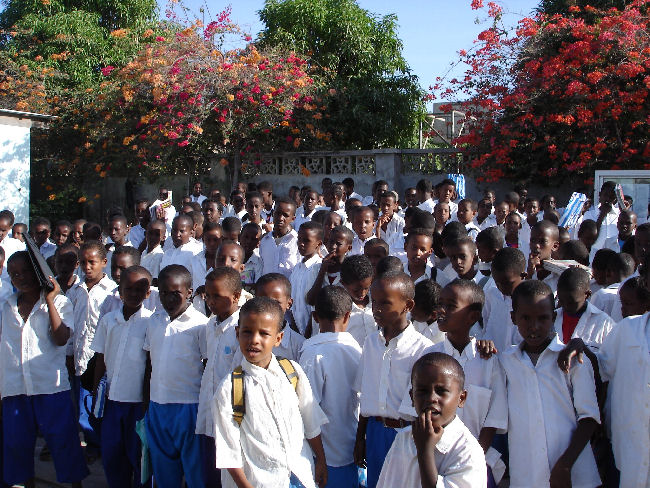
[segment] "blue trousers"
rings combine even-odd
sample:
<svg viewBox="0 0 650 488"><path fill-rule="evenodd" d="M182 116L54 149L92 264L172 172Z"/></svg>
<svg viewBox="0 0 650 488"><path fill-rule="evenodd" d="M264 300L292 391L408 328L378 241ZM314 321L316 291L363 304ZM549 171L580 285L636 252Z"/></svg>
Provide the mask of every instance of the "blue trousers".
<svg viewBox="0 0 650 488"><path fill-rule="evenodd" d="M75 402L75 407L78 412L78 422L84 437L87 446L87 450L95 450L95 453L100 447L100 434L99 429L95 429L96 426L91 425L89 417L85 407L86 403L90 409L92 401L92 393L81 386L81 381L80 376L75 376L72 382L72 389Z"/></svg>
<svg viewBox="0 0 650 488"><path fill-rule="evenodd" d="M359 488L359 474L357 465L353 463L348 465L337 467L327 466L328 478L326 488Z"/></svg>
<svg viewBox="0 0 650 488"><path fill-rule="evenodd" d="M112 488L118 488L129 487L138 488L142 486L140 481L141 445L140 439L135 430L135 423L145 415L141 403L130 403L107 400L102 421L101 451L104 470L108 485Z"/></svg>
<svg viewBox="0 0 650 488"><path fill-rule="evenodd" d="M397 434L395 429L386 427L379 421L372 417L369 417L366 432L366 452L367 474L367 487L372 488L376 487L383 464L387 454Z"/></svg>
<svg viewBox="0 0 650 488"><path fill-rule="evenodd" d="M205 488L221 488L221 470L216 468L216 456L215 441L213 437L203 435L199 435L201 451L201 466L203 473L203 477L205 484Z"/></svg>
<svg viewBox="0 0 650 488"><path fill-rule="evenodd" d="M34 477L34 453L38 431L41 432L51 452L55 467L58 483L71 483L80 482L89 474L81 446L70 391L64 391L59 393L29 396L21 395L6 397L2 400L3 444L3 473L5 482L10 485L22 483Z"/></svg>
<svg viewBox="0 0 650 488"><path fill-rule="evenodd" d="M159 488L181 488L184 475L188 488L204 488L201 464L201 457L199 436L195 434L196 421L198 410L198 404L159 404L151 401L145 419L145 424L155 482Z"/></svg>

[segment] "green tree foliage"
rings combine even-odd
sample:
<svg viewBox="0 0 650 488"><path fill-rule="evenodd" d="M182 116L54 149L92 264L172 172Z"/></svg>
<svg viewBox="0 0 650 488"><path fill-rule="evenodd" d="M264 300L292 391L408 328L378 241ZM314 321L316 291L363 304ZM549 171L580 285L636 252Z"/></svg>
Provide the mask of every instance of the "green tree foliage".
<svg viewBox="0 0 650 488"><path fill-rule="evenodd" d="M402 52L403 45L397 34L397 19L395 15L378 16L360 7L355 0L267 0L259 15L265 26L260 41L262 45L283 47L304 54L312 65L320 70L326 88L321 94L327 106L327 115L321 122L322 129L333 134L329 145L340 148L358 147L363 148L410 145L424 110L422 101L423 95L416 76L412 75Z"/></svg>

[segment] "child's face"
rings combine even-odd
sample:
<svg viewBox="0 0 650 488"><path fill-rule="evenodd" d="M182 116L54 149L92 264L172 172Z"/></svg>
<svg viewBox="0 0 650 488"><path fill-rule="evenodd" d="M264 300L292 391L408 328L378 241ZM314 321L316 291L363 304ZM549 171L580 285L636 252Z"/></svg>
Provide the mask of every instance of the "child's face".
<svg viewBox="0 0 650 488"><path fill-rule="evenodd" d="M468 244L463 243L449 247L446 253L450 260L452 267L460 277L463 277L472 271L477 261L477 256L473 249L472 250Z"/></svg>
<svg viewBox="0 0 650 488"><path fill-rule="evenodd" d="M432 252L432 237L421 235L412 235L408 240L406 247L406 254L409 265L420 266L425 265Z"/></svg>
<svg viewBox="0 0 650 488"><path fill-rule="evenodd" d="M150 285L147 276L140 273L132 272L126 274L119 284L119 293L124 305L130 308L138 308L142 303L150 294Z"/></svg>
<svg viewBox="0 0 650 488"><path fill-rule="evenodd" d="M383 215L392 216L397 208L397 203L394 198L395 197L389 196L385 196L381 198L380 209Z"/></svg>
<svg viewBox="0 0 650 488"><path fill-rule="evenodd" d="M185 220L174 219L172 226L172 241L175 247L179 247L189 241L193 231L193 224L191 224Z"/></svg>
<svg viewBox="0 0 650 488"><path fill-rule="evenodd" d="M518 215L513 213L514 214L509 214L506 218L505 224L505 228L506 234L511 235L517 235L521 227L521 221Z"/></svg>
<svg viewBox="0 0 650 488"><path fill-rule="evenodd" d="M625 212L620 214L617 223L617 227L620 237L627 238L631 236L636 227L637 222L636 215Z"/></svg>
<svg viewBox="0 0 650 488"><path fill-rule="evenodd" d="M121 275L124 270L134 265L134 261L130 255L124 254L118 254L112 256L111 263L111 276L114 282L119 285L121 280Z"/></svg>
<svg viewBox="0 0 650 488"><path fill-rule="evenodd" d="M68 251L69 252L57 253L55 260L55 266L57 274L60 278L69 278L75 271L79 265L79 261L76 254L74 252Z"/></svg>
<svg viewBox="0 0 650 488"><path fill-rule="evenodd" d="M334 252L341 262L345 256L351 249L351 243L346 235L340 232L330 232L329 239L326 246L329 253Z"/></svg>
<svg viewBox="0 0 650 488"><path fill-rule="evenodd" d="M541 261L550 259L552 252L556 251L559 246L559 242L553 238L551 229L544 229L534 228L531 230L530 241L530 246L531 254L539 257Z"/></svg>
<svg viewBox="0 0 650 488"><path fill-rule="evenodd" d="M362 210L355 213L353 221L353 230L361 240L365 240L372 236L374 225L374 213L370 210Z"/></svg>
<svg viewBox="0 0 650 488"><path fill-rule="evenodd" d="M472 205L468 202L464 202L459 205L457 211L457 217L458 221L466 225L467 224L472 221L477 212L472 209Z"/></svg>
<svg viewBox="0 0 650 488"><path fill-rule="evenodd" d="M373 195L374 201L378 203L379 201L380 195L385 192L389 190L388 185L384 184L382 185L378 185L375 189L375 191Z"/></svg>
<svg viewBox="0 0 650 488"><path fill-rule="evenodd" d="M509 207L507 203L505 202L501 202L495 209L495 216L497 220L497 223L501 225L505 220L506 217L509 212Z"/></svg>
<svg viewBox="0 0 650 488"><path fill-rule="evenodd" d="M557 292L557 297L559 305L564 310L562 311L574 315L581 311L585 306L587 300L591 294L590 288L584 289L565 289L562 287L558 287Z"/></svg>
<svg viewBox="0 0 650 488"><path fill-rule="evenodd" d="M166 234L166 229L163 223L151 223L148 227L146 233L147 246L150 250L161 244L165 240Z"/></svg>
<svg viewBox="0 0 650 488"><path fill-rule="evenodd" d="M10 220L9 220L5 218L0 218L0 241L1 241L7 236L9 232L12 228L10 224ZM14 236L16 239L15 234L16 234L14 230L13 232ZM15 229L18 226L14 226Z"/></svg>
<svg viewBox="0 0 650 488"><path fill-rule="evenodd" d="M364 248L364 254L372 264L374 270L376 270L378 262L382 259L387 256L385 249L380 246L370 246L366 245Z"/></svg>
<svg viewBox="0 0 650 488"><path fill-rule="evenodd" d="M34 237L35 243L40 247L47 241L50 236L51 229L46 225L44 224L40 224L34 227Z"/></svg>
<svg viewBox="0 0 650 488"><path fill-rule="evenodd" d="M295 219L295 207L288 203L278 203L275 207L273 218L274 229L279 231L280 233L284 234L290 231L291 225Z"/></svg>
<svg viewBox="0 0 650 488"><path fill-rule="evenodd" d="M219 222L221 215L217 202L206 202L203 208L202 212L207 223L208 222Z"/></svg>
<svg viewBox="0 0 650 488"><path fill-rule="evenodd" d="M136 204L135 209L135 215L140 225L142 225L144 220L147 218L149 213L148 208L148 203L146 202L140 202Z"/></svg>
<svg viewBox="0 0 650 488"><path fill-rule="evenodd" d="M441 291L438 312L438 324L440 331L448 333L453 336L458 337L463 337L468 336L470 328L478 320L480 313L471 307L472 304L470 291L456 286L448 285Z"/></svg>
<svg viewBox="0 0 650 488"><path fill-rule="evenodd" d="M511 296L514 290L523 280L525 276L525 272L518 274L511 270L504 271L492 267L491 276L493 278L498 289L504 296Z"/></svg>
<svg viewBox="0 0 650 488"><path fill-rule="evenodd" d="M281 307L284 314L292 306L293 301L290 295L287 295L286 290L282 283L278 281L273 281L265 283L265 284L256 288L256 296L264 296L275 300Z"/></svg>
<svg viewBox="0 0 650 488"><path fill-rule="evenodd" d="M330 237L331 230L338 226L342 225L342 219L340 215L336 213L332 212L326 216L323 226L324 234L324 239L326 243Z"/></svg>
<svg viewBox="0 0 650 488"><path fill-rule="evenodd" d="M244 267L242 252L240 246L233 244L224 244L219 249L217 253L216 260L217 267L218 266L230 267L241 273L243 271Z"/></svg>
<svg viewBox="0 0 650 488"><path fill-rule="evenodd" d="M435 220L438 225L443 225L449 220L450 216L450 209L448 203L440 202L434 207L433 215Z"/></svg>
<svg viewBox="0 0 650 488"><path fill-rule="evenodd" d="M40 287L38 279L34 270L30 262L26 259L15 259L8 264L7 269L9 275L13 286L22 293L34 293L40 291Z"/></svg>
<svg viewBox="0 0 650 488"><path fill-rule="evenodd" d="M271 206L273 203L273 196L272 191L259 191L262 196L263 200L263 204L267 207Z"/></svg>
<svg viewBox="0 0 650 488"><path fill-rule="evenodd" d="M60 246L66 243L70 237L71 231L70 227L66 225L60 225L55 228L53 235L53 241L55 245Z"/></svg>
<svg viewBox="0 0 650 488"><path fill-rule="evenodd" d="M520 334L525 342L524 349L529 352L534 353L539 353L543 352L550 342L554 333L554 323L556 315L552 297L546 296L534 296L532 297L521 297L518 301L516 310L511 311L511 317L512 321L517 327Z"/></svg>
<svg viewBox="0 0 650 488"><path fill-rule="evenodd" d="M463 407L467 394L465 390L461 390L459 381L454 374L442 365L434 364L424 364L419 366L412 377L412 387L410 394L415 410L418 416L425 412L431 412L431 421L434 427L446 427L456 416L457 408Z"/></svg>
<svg viewBox="0 0 650 488"><path fill-rule="evenodd" d="M214 255L218 249L221 242L221 237L220 233L218 229L214 229L203 233L203 241L205 248L206 253Z"/></svg>
<svg viewBox="0 0 650 488"><path fill-rule="evenodd" d="M266 369L271 361L273 349L281 343L283 333L280 329L277 319L272 313L249 313L244 315L240 315L239 324L236 328L236 331L240 349L246 360L255 365Z"/></svg>
<svg viewBox="0 0 650 488"><path fill-rule="evenodd" d="M261 229L258 228L254 229L252 227L248 227L245 229L243 229L240 235L240 244L243 248L247 254L251 254L255 249L259 247L260 242L261 238Z"/></svg>
<svg viewBox="0 0 650 488"><path fill-rule="evenodd" d="M492 202L488 199L484 199L478 202L478 218L482 219L482 220L486 218L491 214L492 210Z"/></svg>
<svg viewBox="0 0 650 488"><path fill-rule="evenodd" d="M531 200L533 201L527 201L524 206L524 209L528 217L535 216L538 214L539 210L539 202L535 200Z"/></svg>
<svg viewBox="0 0 650 488"><path fill-rule="evenodd" d="M478 255L479 259L484 263L491 263L498 250L491 247L491 246L484 243L476 243Z"/></svg>
<svg viewBox="0 0 650 488"><path fill-rule="evenodd" d="M126 236L128 232L128 227L123 221L119 220L112 220L109 224L108 232L110 237L116 245L121 245L124 243Z"/></svg>
<svg viewBox="0 0 650 488"><path fill-rule="evenodd" d="M619 291L619 295L621 304L621 310L623 318L635 315L642 315L649 310L649 304L645 303L639 299L636 291L625 288L621 288Z"/></svg>
<svg viewBox="0 0 650 488"><path fill-rule="evenodd" d="M82 238L83 236L83 222L77 222L74 224L74 228L72 238L74 243L78 245L78 246L82 244L83 240Z"/></svg>
<svg viewBox="0 0 650 488"><path fill-rule="evenodd" d="M263 207L262 199L256 197L246 199L246 211L249 215L249 219L254 222L259 222L260 218L261 211Z"/></svg>
<svg viewBox="0 0 650 488"><path fill-rule="evenodd" d="M455 186L448 184L439 187L438 193L438 197L440 202L449 203L453 198L455 191Z"/></svg>
<svg viewBox="0 0 650 488"><path fill-rule="evenodd" d="M405 192L405 201L407 206L409 207L413 207L418 205L418 198L417 191L414 189L410 189Z"/></svg>
<svg viewBox="0 0 650 488"><path fill-rule="evenodd" d="M187 309L192 293L191 287L188 287L181 276L168 275L165 279L159 281L159 298L163 307L172 320L179 316Z"/></svg>
<svg viewBox="0 0 650 488"><path fill-rule="evenodd" d="M367 278L349 283L350 284L343 283L344 288L346 289L355 303L361 303L365 300L368 295L370 288L372 284L372 276Z"/></svg>
<svg viewBox="0 0 650 488"><path fill-rule="evenodd" d="M207 280L205 283L206 303L212 313L220 319L224 319L228 317L237 309L240 293L234 294L222 280Z"/></svg>
<svg viewBox="0 0 650 488"><path fill-rule="evenodd" d="M297 242L298 250L301 256L310 257L317 253L320 248L322 244L322 240L318 236L316 231L312 229L305 229L301 228L298 233L298 237Z"/></svg>
<svg viewBox="0 0 650 488"><path fill-rule="evenodd" d="M81 266L82 270L85 274L87 281L92 281L100 279L104 274L103 270L107 263L107 259L101 257L97 250L89 249L81 252Z"/></svg>
<svg viewBox="0 0 650 488"><path fill-rule="evenodd" d="M596 241L598 236L598 234L596 230L587 229L583 229L578 235L578 239L586 246L589 251Z"/></svg>
<svg viewBox="0 0 650 488"><path fill-rule="evenodd" d="M433 321L437 320L438 316L438 304L431 304L427 303L426 305L427 307L434 306L436 309L429 313L421 307L415 304L411 312L411 316L412 320L419 322L426 322Z"/></svg>
<svg viewBox="0 0 650 488"><path fill-rule="evenodd" d="M413 300L407 299L402 292L397 286L393 286L382 279L374 281L371 288L372 300L372 310L375 321L379 327L386 328L391 328L396 326L406 319L406 314L412 310L414 304Z"/></svg>
<svg viewBox="0 0 650 488"><path fill-rule="evenodd" d="M234 210L238 213L243 209L245 208L245 200L244 196L240 194L235 194L231 199L231 200Z"/></svg>
<svg viewBox="0 0 650 488"><path fill-rule="evenodd" d="M316 192L310 192L306 194L303 206L306 211L307 214L312 212L315 208L318 202L318 193Z"/></svg>

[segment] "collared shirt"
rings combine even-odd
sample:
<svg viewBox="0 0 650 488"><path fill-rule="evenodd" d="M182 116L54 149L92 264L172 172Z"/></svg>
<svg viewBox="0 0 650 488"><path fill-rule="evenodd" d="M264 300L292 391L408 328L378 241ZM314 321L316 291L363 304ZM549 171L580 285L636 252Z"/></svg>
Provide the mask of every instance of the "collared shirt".
<svg viewBox="0 0 650 488"><path fill-rule="evenodd" d="M429 199L421 203L417 206L417 208L432 214L434 210L436 202L431 198L429 198Z"/></svg>
<svg viewBox="0 0 650 488"><path fill-rule="evenodd" d="M280 344L274 347L273 352L276 357L281 357L293 360L294 361L299 361L301 349L305 341L305 337L293 330L285 319L283 331L283 336Z"/></svg>
<svg viewBox="0 0 650 488"><path fill-rule="evenodd" d="M79 326L74 333L74 343L73 348L75 368L75 374L80 377L86 370L88 362L94 354L90 347L93 340L100 316L101 312L101 308L106 299L113 294L114 289L117 287L116 283L105 274L100 281L89 290L85 282L83 282L78 286L86 292L86 306L80 306L79 314L83 313L83 316L79 315L79 320L74 327Z"/></svg>
<svg viewBox="0 0 650 488"><path fill-rule="evenodd" d="M35 395L56 393L70 389L65 361L66 347L57 345L51 337L48 307L43 292L25 322L17 309L18 293L13 293L2 305L0 316L0 388L2 398L19 395ZM54 299L54 305L64 325L72 331L74 327L73 309L72 304L64 295L57 295Z"/></svg>
<svg viewBox="0 0 650 488"><path fill-rule="evenodd" d="M322 427L322 439L328 466L338 467L350 464L354 461L353 456L359 408L359 394L353 387L361 356L361 348L351 335L346 332L335 333L331 332L323 332L306 340L303 345L300 363L309 379L315 400L321 407L328 419L333 420Z"/></svg>
<svg viewBox="0 0 650 488"><path fill-rule="evenodd" d="M493 341L499 353L503 353L513 345L518 344L523 340L517 328L513 323L511 318L512 304L512 297L504 295L496 286L485 290L485 304L483 308L483 314L484 332L482 338Z"/></svg>
<svg viewBox="0 0 650 488"><path fill-rule="evenodd" d="M508 437L510 449L510 484L511 488L526 487L548 487L551 470L569 444L579 420L589 418L601 422L595 390L593 371L589 361L573 361L569 373L565 374L557 365L558 356L564 346L555 335L553 340L540 355L535 366L523 348L523 343L512 347L499 356L506 375L509 414ZM571 471L572 487L577 488L600 486L601 482L591 447L588 443L577 459Z"/></svg>
<svg viewBox="0 0 650 488"><path fill-rule="evenodd" d="M351 199L353 198L357 199L363 203L363 201L364 197L355 191L353 191L348 197L347 195L347 199Z"/></svg>
<svg viewBox="0 0 650 488"><path fill-rule="evenodd" d="M48 240L46 240L44 244L40 246L39 250L42 256L46 259L47 259L55 254L57 247L55 244Z"/></svg>
<svg viewBox="0 0 650 488"><path fill-rule="evenodd" d="M123 305L118 286L108 295L100 307L99 320L101 321L102 317L107 314L116 310L121 310ZM149 290L150 292L149 296L143 301L142 306L146 309L153 313L159 310L163 310L163 308L159 298L158 288L154 286L150 286Z"/></svg>
<svg viewBox="0 0 650 488"><path fill-rule="evenodd" d="M127 235L127 240L134 246L132 247L138 248L145 238L145 230L138 222L138 224L130 228L129 232Z"/></svg>
<svg viewBox="0 0 650 488"><path fill-rule="evenodd" d="M485 457L482 449L478 442L456 416L444 429L442 436L435 447L435 462L438 473L437 488L474 488L487 486L487 474ZM417 453L410 426L398 432L387 455L376 488L417 487L422 486Z"/></svg>
<svg viewBox="0 0 650 488"><path fill-rule="evenodd" d="M431 279L432 273L435 266L432 262L431 258L429 258L426 263L424 273L416 279L414 281L414 285L422 281L429 280ZM407 275L412 276L409 268L408 259L404 267L404 271ZM442 273L437 272L437 276ZM445 285L440 285L443 286Z"/></svg>
<svg viewBox="0 0 650 488"><path fill-rule="evenodd" d="M147 357L146 353L143 349L147 328L152 312L142 307L127 320L123 316L123 306L118 309L111 311L100 319L91 347L93 351L104 355L108 386L108 399L120 402L142 402L144 379Z"/></svg>
<svg viewBox="0 0 650 488"><path fill-rule="evenodd" d="M374 232L371 236L364 240L360 239L355 233L352 244L352 248L347 255L349 256L353 255L364 254L364 250L365 244L371 240L375 237Z"/></svg>
<svg viewBox="0 0 650 488"><path fill-rule="evenodd" d="M482 229L476 225L473 221L472 221L464 225L468 234L468 236L474 241L475 241L478 234Z"/></svg>
<svg viewBox="0 0 650 488"><path fill-rule="evenodd" d="M198 403L203 369L202 359L207 359L206 329L207 317L190 305L183 314L171 321L169 315L163 310L157 312L151 317L144 345L144 349L150 352L152 368L150 394L151 400L161 404L176 403L185 404Z"/></svg>
<svg viewBox="0 0 650 488"><path fill-rule="evenodd" d="M319 272L322 259L318 254L315 254L305 261L301 260L293 269L290 276L291 292L293 303L291 309L297 326L301 333L304 333L310 318L313 307L307 304L306 299L306 295L313 286Z"/></svg>
<svg viewBox="0 0 650 488"><path fill-rule="evenodd" d="M347 329L347 332L351 334L361 347L363 347L366 337L371 335L378 330L372 311L372 302L369 301L368 305L362 308L353 302L351 312L350 318Z"/></svg>
<svg viewBox="0 0 650 488"><path fill-rule="evenodd" d="M265 234L261 240L259 250L263 265L263 274L279 272L289 278L293 269L301 259L298 249L297 240L297 233L295 229L290 229L292 230L280 238L274 238L272 232Z"/></svg>
<svg viewBox="0 0 650 488"><path fill-rule="evenodd" d="M596 307L587 301L587 308L580 317L571 338L581 338L594 352L598 350L607 336L615 325L615 323L607 314ZM557 314L554 326L560 340L562 340L562 335L563 309L559 308L556 312Z"/></svg>
<svg viewBox="0 0 650 488"><path fill-rule="evenodd" d="M173 264L182 265L191 272L193 258L200 251L193 242L190 241L178 247L172 247L167 251L165 251L159 266L161 270L167 266Z"/></svg>
<svg viewBox="0 0 650 488"><path fill-rule="evenodd" d="M205 285L205 279L207 275L213 268L211 266L208 270L204 250L192 257L191 266L189 270L191 274L192 278L192 286L194 293L201 286Z"/></svg>
<svg viewBox="0 0 650 488"><path fill-rule="evenodd" d="M559 278L559 275L554 273L550 273L549 275L545 277L542 281L548 285L549 285L555 296L557 295L557 286ZM532 279L536 280L540 280L537 276L537 272L536 270L532 278Z"/></svg>
<svg viewBox="0 0 650 488"><path fill-rule="evenodd" d="M606 338L597 354L602 381L609 382L607 394L609 412L616 412L607 416L611 433L612 445L617 468L621 470L620 487L647 487L650 483L650 450L648 446L650 431L650 312L643 315L626 318L617 324Z"/></svg>
<svg viewBox="0 0 650 488"><path fill-rule="evenodd" d="M161 261L164 255L162 247L158 245L150 252L144 251L141 257L141 265L147 269L151 273L153 278L157 278L159 274Z"/></svg>
<svg viewBox="0 0 650 488"><path fill-rule="evenodd" d="M82 282L81 278L75 274L73 284L64 294L71 302L73 306L74 325L74 330L78 331L83 328L87 311L88 300L87 291L80 286ZM66 347L66 356L73 356L74 352L75 331L72 331Z"/></svg>
<svg viewBox="0 0 650 488"><path fill-rule="evenodd" d="M204 195L200 194L198 197L193 195L193 194L188 195L190 196L191 202L195 202L200 205L208 198Z"/></svg>
<svg viewBox="0 0 650 488"><path fill-rule="evenodd" d="M321 426L327 422L327 418L314 398L309 381L299 364L292 362L298 376L298 383L295 391L274 356L266 370L241 359L243 373L246 412L240 426L234 421L232 406L232 381L230 376L225 377L218 386L212 404L212 413L215 423L216 467L222 469L222 487L227 488L236 486L226 468L242 468L252 487L287 488L292 472L306 488L315 488L312 470L312 452L306 439L311 439L321 434Z"/></svg>
<svg viewBox="0 0 650 488"><path fill-rule="evenodd" d="M259 253L259 248L253 250L253 252L245 264L244 270L242 273L242 283L249 285L254 284L263 274L263 263L261 257Z"/></svg>
<svg viewBox="0 0 650 488"><path fill-rule="evenodd" d="M232 372L235 366L234 362L239 346L235 331L239 318L239 310L238 310L221 322L215 315L211 316L206 326L207 348L207 363L202 377L199 398L199 403L195 433L215 437L214 424L211 412L211 405L213 397L221 380Z"/></svg>
<svg viewBox="0 0 650 488"><path fill-rule="evenodd" d="M601 289L594 293L590 299L591 304L611 317L614 322L618 322L623 319L621 308L621 303L619 295L619 290L622 283L618 282Z"/></svg>
<svg viewBox="0 0 650 488"><path fill-rule="evenodd" d="M311 212L306 214L304 206L301 206L296 213L296 217L293 223L294 229L299 229L301 225L305 222L311 221L312 218L318 209L316 206Z"/></svg>
<svg viewBox="0 0 650 488"><path fill-rule="evenodd" d="M414 328L424 336L431 340L434 345L443 341L446 337L446 333L440 331L438 327L437 321L435 321L430 324L426 322L412 321Z"/></svg>
<svg viewBox="0 0 650 488"><path fill-rule="evenodd" d="M265 222L265 223L272 224L273 222L273 215L275 207L275 202L273 202L270 210L266 210L266 209L267 208L263 207L260 213L261 220Z"/></svg>
<svg viewBox="0 0 650 488"><path fill-rule="evenodd" d="M405 417L399 413L400 404L408 394L408 386L412 368L415 362L432 343L429 339L423 336L409 323L406 329L397 336L391 339L387 346L381 329L366 338L364 343L360 366L354 388L361 393L360 414L367 417L378 416L396 419Z"/></svg>
<svg viewBox="0 0 650 488"><path fill-rule="evenodd" d="M617 223L620 211L617 205L613 205L611 209L602 221L597 240L592 246L592 250L602 249L607 238L618 236L618 232ZM584 220L590 219L596 221L597 223L600 212L600 204L598 208L592 207L584 214Z"/></svg>
<svg viewBox="0 0 650 488"><path fill-rule="evenodd" d="M475 218L473 222L481 231L491 227L493 227L497 226L496 219L497 218L493 215L495 214L490 214L479 224L477 219Z"/></svg>
<svg viewBox="0 0 650 488"><path fill-rule="evenodd" d="M110 248L107 251L106 260L107 258L107 263L104 269L105 273L110 276L111 274L111 265L113 253L117 246L115 244L111 244ZM131 242L127 240L123 245L125 247L134 247L132 243Z"/></svg>
<svg viewBox="0 0 650 488"><path fill-rule="evenodd" d="M388 222L386 231L380 228L380 238L388 244L391 254L396 249L404 249L404 230L405 222L403 218L396 213L394 213L392 219Z"/></svg>
<svg viewBox="0 0 650 488"><path fill-rule="evenodd" d="M7 264L9 257L18 251L22 251L26 249L25 244L21 241L17 239L6 236L0 243L0 247L4 248L5 254L4 265L2 268L0 275L0 280L2 281L2 285L6 290L10 290L13 294L13 286L10 277L8 273Z"/></svg>

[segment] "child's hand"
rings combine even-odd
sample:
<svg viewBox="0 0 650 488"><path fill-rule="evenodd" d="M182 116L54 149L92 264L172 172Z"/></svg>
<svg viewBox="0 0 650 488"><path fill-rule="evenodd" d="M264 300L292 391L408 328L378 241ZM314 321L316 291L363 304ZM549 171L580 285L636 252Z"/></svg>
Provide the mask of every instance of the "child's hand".
<svg viewBox="0 0 650 488"><path fill-rule="evenodd" d="M198 286L194 294L195 298L197 296L201 296L202 299L205 300L205 285Z"/></svg>
<svg viewBox="0 0 650 488"><path fill-rule="evenodd" d="M499 353L493 341L491 340L476 340L476 347L482 359L489 359L493 355Z"/></svg>
<svg viewBox="0 0 650 488"><path fill-rule="evenodd" d="M332 252L323 258L321 265L321 269L325 272L329 271L330 267L336 262L336 252Z"/></svg>
<svg viewBox="0 0 650 488"><path fill-rule="evenodd" d="M575 358L579 363L583 363L583 354L586 346L581 338L572 338L567 344L563 350L559 354L557 362L559 367L563 372L568 373L570 369L573 358Z"/></svg>
<svg viewBox="0 0 650 488"><path fill-rule="evenodd" d="M432 418L432 412L429 410L424 410L412 424L412 435L418 452L433 450L443 435L444 429L442 426L434 426Z"/></svg>
<svg viewBox="0 0 650 488"><path fill-rule="evenodd" d="M564 461L563 457L560 457L551 471L550 480L550 488L572 488L571 476L571 472L572 466Z"/></svg>
<svg viewBox="0 0 650 488"><path fill-rule="evenodd" d="M52 276L49 276L48 278L50 282L53 286L53 289L46 294L45 298L47 302L52 302L54 299L61 291L60 285L58 283Z"/></svg>
<svg viewBox="0 0 650 488"><path fill-rule="evenodd" d="M355 443L353 455L354 463L358 466L362 468L366 468L366 442L365 437L363 438L357 436Z"/></svg>
<svg viewBox="0 0 650 488"><path fill-rule="evenodd" d="M537 269L541 266L541 260L539 256L539 254L532 254L532 252L529 256L528 266L527 273L529 277L532 277L535 273Z"/></svg>
<svg viewBox="0 0 650 488"><path fill-rule="evenodd" d="M315 481L319 488L324 488L327 484L328 477L328 473L326 463L324 458L317 457L315 461Z"/></svg>
<svg viewBox="0 0 650 488"><path fill-rule="evenodd" d="M269 223L265 223L264 226L264 230L267 232L271 232L273 229L273 224Z"/></svg>

